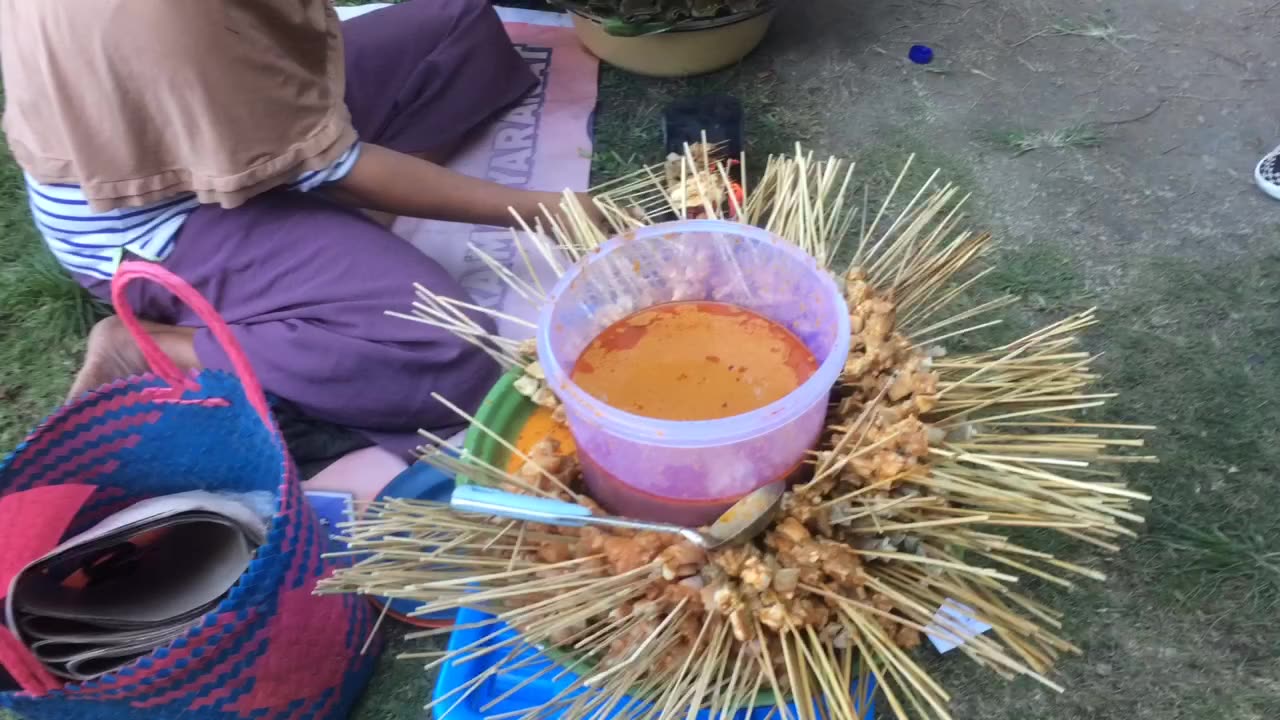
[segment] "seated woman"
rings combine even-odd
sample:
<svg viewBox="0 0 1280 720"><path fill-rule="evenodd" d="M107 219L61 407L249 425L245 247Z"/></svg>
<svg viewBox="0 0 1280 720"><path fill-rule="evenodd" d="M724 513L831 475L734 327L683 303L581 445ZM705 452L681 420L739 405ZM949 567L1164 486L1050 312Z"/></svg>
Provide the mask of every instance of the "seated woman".
<svg viewBox="0 0 1280 720"><path fill-rule="evenodd" d="M113 271L131 256L164 264L209 299L231 326L266 388L313 417L356 430L401 456L416 444L416 428L446 431L461 423L430 396L438 391L464 407L475 407L498 375L488 357L447 333L384 316L384 311L410 305L415 282L456 297L464 291L434 262L362 211L506 226L510 208L532 216L540 203L557 206L557 194L521 191L454 173L441 166L471 134L537 84L486 0L416 0L340 24L328 0L0 0L0 42L6 103L4 125L13 154L25 172L33 217L55 257L93 294L107 299ZM157 287L130 286L130 301L169 355L186 368L228 369L227 358L190 311ZM134 344L114 317L95 326L71 396L146 369Z"/></svg>

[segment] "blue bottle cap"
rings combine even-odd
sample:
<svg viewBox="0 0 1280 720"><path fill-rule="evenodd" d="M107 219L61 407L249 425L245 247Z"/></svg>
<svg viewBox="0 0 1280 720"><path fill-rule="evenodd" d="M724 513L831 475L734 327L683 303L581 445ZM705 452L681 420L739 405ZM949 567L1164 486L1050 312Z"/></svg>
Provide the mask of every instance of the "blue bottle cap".
<svg viewBox="0 0 1280 720"><path fill-rule="evenodd" d="M928 64L933 60L934 52L930 47L923 45L913 45L909 51L909 59L916 64Z"/></svg>

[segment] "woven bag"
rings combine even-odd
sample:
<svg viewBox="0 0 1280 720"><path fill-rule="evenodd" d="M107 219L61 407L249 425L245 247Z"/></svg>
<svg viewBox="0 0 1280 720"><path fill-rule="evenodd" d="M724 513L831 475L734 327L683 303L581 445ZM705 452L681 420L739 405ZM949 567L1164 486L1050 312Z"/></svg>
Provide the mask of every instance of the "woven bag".
<svg viewBox="0 0 1280 720"><path fill-rule="evenodd" d="M128 261L117 273L111 290L116 309L144 353L154 373L106 385L61 408L34 431L0 467L0 600L4 599L14 575L66 539L141 499L191 490L272 493L276 507L265 544L259 548L249 568L219 606L180 639L121 670L90 682L67 685L50 674L0 622L0 664L20 690L0 694L0 706L27 720L227 720L344 719L368 681L377 653L360 654L374 621L369 603L355 595L313 596L315 582L333 568L321 555L327 544L320 523L308 505L261 388L232 333L210 305L188 284L157 265ZM235 374L212 371L183 374L144 332L125 300L124 288L135 279L157 282L194 308L230 357Z"/></svg>

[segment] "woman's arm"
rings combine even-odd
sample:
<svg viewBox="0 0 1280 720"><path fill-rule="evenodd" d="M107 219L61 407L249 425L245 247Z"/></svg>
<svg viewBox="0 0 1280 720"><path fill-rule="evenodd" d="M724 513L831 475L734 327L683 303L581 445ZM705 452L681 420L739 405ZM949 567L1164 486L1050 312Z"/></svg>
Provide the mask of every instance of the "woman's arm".
<svg viewBox="0 0 1280 720"><path fill-rule="evenodd" d="M531 222L541 214L539 203L554 211L559 207L561 196L557 193L521 190L466 176L425 160L366 142L361 148L359 159L346 176L329 187L330 193L340 201L359 207L398 215L477 224L507 226L513 223L509 207ZM589 199L583 196L584 206L594 217L594 208Z"/></svg>

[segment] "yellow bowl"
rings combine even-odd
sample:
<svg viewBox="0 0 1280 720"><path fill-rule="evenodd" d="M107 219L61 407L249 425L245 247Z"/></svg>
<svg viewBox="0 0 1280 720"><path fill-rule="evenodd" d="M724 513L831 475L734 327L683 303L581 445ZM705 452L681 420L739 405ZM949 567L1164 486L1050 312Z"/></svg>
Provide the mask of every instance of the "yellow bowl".
<svg viewBox="0 0 1280 720"><path fill-rule="evenodd" d="M609 35L600 22L576 13L571 14L579 38L589 51L606 63L637 74L656 77L684 77L708 73L735 64L756 48L763 40L774 18L775 10L770 10L710 27L680 29L649 35L630 37Z"/></svg>

